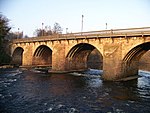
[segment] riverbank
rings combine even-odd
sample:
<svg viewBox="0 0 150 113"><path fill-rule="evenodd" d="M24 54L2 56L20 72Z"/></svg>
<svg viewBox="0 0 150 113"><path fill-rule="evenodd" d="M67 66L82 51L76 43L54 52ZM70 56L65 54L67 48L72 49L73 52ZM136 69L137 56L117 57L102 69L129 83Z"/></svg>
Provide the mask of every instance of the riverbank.
<svg viewBox="0 0 150 113"><path fill-rule="evenodd" d="M13 68L15 67L12 65L2 65L4 66L0 66L0 69Z"/></svg>

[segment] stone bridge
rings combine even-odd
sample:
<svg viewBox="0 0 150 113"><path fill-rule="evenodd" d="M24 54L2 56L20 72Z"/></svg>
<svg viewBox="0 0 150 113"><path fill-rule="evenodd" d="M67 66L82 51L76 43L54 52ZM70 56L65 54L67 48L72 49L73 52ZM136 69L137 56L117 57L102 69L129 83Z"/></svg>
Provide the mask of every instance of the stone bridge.
<svg viewBox="0 0 150 113"><path fill-rule="evenodd" d="M106 80L116 80L130 76L138 74L138 66L139 60L150 48L150 27L144 27L142 28L116 29L97 31L86 32L74 33L63 34L48 36L36 37L23 39L19 39L13 40L11 48L12 63L24 66L51 66L53 72L62 72L69 71L86 69L90 68L101 69L103 70L103 78Z"/></svg>

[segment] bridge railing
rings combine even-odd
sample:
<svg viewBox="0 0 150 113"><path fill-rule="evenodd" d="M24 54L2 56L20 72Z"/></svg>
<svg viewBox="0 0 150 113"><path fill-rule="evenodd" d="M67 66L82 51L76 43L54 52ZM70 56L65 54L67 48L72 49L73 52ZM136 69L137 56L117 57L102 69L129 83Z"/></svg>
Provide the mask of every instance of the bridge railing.
<svg viewBox="0 0 150 113"><path fill-rule="evenodd" d="M61 34L46 36L37 37L27 38L17 39L13 40L13 43L22 42L27 42L42 41L55 40L68 39L79 38L98 37L106 37L117 36L115 37L120 36L128 36L143 35L150 35L150 27L144 27L140 28L136 28L122 29L115 29L105 30L97 31L81 32L73 33Z"/></svg>
<svg viewBox="0 0 150 113"><path fill-rule="evenodd" d="M136 28L122 29L112 29L108 30L94 31L85 32L71 33L72 34L71 35L75 36L79 36L84 35L82 36L86 35L84 36L93 35L101 35L116 34L134 34L138 33L139 34L150 33L150 27L144 27L140 28ZM64 34L64 35L68 36L69 35L71 34Z"/></svg>

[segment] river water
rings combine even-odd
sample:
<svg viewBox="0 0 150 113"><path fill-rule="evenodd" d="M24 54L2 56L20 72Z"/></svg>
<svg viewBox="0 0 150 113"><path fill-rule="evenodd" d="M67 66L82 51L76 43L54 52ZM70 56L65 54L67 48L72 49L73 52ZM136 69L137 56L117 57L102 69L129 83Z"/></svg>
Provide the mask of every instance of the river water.
<svg viewBox="0 0 150 113"><path fill-rule="evenodd" d="M0 72L0 113L150 113L150 72L143 71L139 71L140 77L136 80L129 81L125 82L104 82L99 75L100 71L92 70L88 71L83 74L74 73L70 74L49 74L41 73L37 71L33 70L19 69L1 69Z"/></svg>

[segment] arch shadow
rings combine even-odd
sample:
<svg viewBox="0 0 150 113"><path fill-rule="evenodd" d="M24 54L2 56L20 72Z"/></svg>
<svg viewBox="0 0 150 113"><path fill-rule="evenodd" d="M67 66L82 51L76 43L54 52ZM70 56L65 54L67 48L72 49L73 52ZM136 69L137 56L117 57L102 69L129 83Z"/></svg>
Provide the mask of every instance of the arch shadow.
<svg viewBox="0 0 150 113"><path fill-rule="evenodd" d="M23 55L24 49L20 47L17 47L14 51L12 55L12 59L11 64L19 66L22 65L23 57Z"/></svg>
<svg viewBox="0 0 150 113"><path fill-rule="evenodd" d="M85 43L81 43L79 44L78 44L71 48L66 57L66 70L81 70L90 68L95 69L101 69L102 71L103 58L102 54L96 49L97 48L93 46L93 45Z"/></svg>
<svg viewBox="0 0 150 113"><path fill-rule="evenodd" d="M148 51L150 50L150 42L146 42L146 43L141 44L137 46L130 50L124 58L123 61L122 65L123 64L122 68L123 66L123 70L125 74L132 75L138 74L139 66L139 61L144 54Z"/></svg>
<svg viewBox="0 0 150 113"><path fill-rule="evenodd" d="M37 65L44 66L52 66L52 51L48 46L44 45L40 45L39 48L38 46L33 55L32 64L32 65L39 66Z"/></svg>

